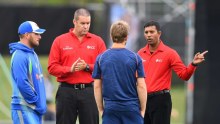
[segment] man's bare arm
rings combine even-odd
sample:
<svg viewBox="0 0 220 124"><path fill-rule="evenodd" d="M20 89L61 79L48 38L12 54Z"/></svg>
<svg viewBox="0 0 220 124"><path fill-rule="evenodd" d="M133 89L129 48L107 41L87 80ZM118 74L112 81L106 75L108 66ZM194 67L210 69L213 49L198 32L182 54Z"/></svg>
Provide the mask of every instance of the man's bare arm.
<svg viewBox="0 0 220 124"><path fill-rule="evenodd" d="M94 93L97 106L100 114L102 115L103 113L103 108L104 110L103 104L102 89L102 80L100 79L94 79Z"/></svg>
<svg viewBox="0 0 220 124"><path fill-rule="evenodd" d="M140 112L142 116L143 118L145 113L147 101L147 91L146 84L144 78L137 78L137 90L140 103Z"/></svg>

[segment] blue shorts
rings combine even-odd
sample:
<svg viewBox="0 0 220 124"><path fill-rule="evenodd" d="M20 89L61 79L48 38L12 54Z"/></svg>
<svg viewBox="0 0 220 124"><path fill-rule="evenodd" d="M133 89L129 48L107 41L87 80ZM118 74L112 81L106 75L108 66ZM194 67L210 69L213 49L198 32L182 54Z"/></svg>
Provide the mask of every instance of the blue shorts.
<svg viewBox="0 0 220 124"><path fill-rule="evenodd" d="M102 117L102 124L143 124L144 122L144 120L140 113L141 112L131 111L117 111L113 110L105 109Z"/></svg>
<svg viewBox="0 0 220 124"><path fill-rule="evenodd" d="M37 113L31 109L26 109L28 110L11 110L11 112L13 124L42 124L42 116Z"/></svg>

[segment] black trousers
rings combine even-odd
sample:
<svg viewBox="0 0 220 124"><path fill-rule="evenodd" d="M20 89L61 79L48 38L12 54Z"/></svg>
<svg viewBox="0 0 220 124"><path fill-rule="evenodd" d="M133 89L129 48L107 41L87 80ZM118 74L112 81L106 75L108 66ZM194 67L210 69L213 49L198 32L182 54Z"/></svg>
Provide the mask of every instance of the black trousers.
<svg viewBox="0 0 220 124"><path fill-rule="evenodd" d="M99 116L97 107L94 96L94 92L93 87L88 87L84 89L81 90L72 88L70 87L61 87L61 85L58 89L56 96L56 124L75 124L76 122L77 116L79 116L79 120L80 124L98 124L99 122Z"/></svg>
<svg viewBox="0 0 220 124"><path fill-rule="evenodd" d="M164 93L166 94L155 95L157 96L148 97L147 106L144 119L144 124L170 124L170 120L172 105L171 97L170 93Z"/></svg>

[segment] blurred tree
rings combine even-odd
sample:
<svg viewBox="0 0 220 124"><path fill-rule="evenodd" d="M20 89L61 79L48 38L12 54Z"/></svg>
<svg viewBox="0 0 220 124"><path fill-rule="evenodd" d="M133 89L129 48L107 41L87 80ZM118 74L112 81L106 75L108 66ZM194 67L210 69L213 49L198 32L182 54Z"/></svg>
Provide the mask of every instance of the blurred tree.
<svg viewBox="0 0 220 124"><path fill-rule="evenodd" d="M5 0L0 0L0 4L9 5L35 5L39 6L40 5L48 5L57 6L62 5L60 6L69 5L77 5L84 6L91 3L103 3L103 0L15 0L11 1Z"/></svg>

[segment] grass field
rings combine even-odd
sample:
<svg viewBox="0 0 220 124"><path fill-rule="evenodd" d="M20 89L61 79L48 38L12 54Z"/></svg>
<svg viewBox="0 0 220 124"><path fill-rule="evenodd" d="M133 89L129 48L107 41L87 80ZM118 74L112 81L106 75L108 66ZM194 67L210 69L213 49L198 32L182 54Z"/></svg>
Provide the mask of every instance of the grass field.
<svg viewBox="0 0 220 124"><path fill-rule="evenodd" d="M9 69L8 71L10 64L10 57L8 56L4 56L5 63L2 61L0 61L0 102L0 123L4 120L10 120L10 107L11 93L12 93L9 76ZM184 124L185 116L185 105L186 101L185 97L185 89L183 84L177 86L173 86L171 92L173 104L173 108L171 118L171 124ZM43 68L44 73L47 73L47 56L40 56L40 60ZM54 95L55 93L57 88L58 82L57 84L54 77L53 79L54 91ZM6 66L3 65L6 64Z"/></svg>

